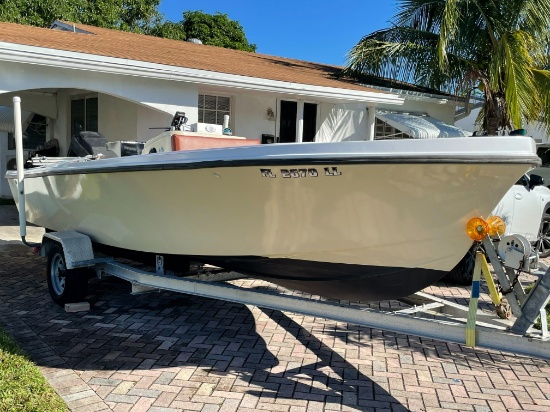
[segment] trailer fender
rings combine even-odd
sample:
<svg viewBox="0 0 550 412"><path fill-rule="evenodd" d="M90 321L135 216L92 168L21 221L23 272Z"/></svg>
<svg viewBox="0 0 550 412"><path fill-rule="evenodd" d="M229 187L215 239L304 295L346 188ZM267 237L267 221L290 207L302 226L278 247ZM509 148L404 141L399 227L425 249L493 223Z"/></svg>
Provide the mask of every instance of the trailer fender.
<svg viewBox="0 0 550 412"><path fill-rule="evenodd" d="M72 269L91 266L94 259L93 249L91 239L86 235L73 231L65 231L61 232L50 232L44 234L41 247L39 252L40 256L48 257L49 252L52 245L57 243L62 247L65 260L66 269Z"/></svg>

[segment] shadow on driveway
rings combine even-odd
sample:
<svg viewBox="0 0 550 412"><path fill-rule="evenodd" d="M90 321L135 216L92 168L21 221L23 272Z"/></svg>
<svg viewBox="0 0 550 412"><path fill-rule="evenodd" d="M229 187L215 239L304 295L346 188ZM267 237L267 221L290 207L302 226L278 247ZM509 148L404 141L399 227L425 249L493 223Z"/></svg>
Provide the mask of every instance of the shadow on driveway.
<svg viewBox="0 0 550 412"><path fill-rule="evenodd" d="M130 295L130 284L115 278L91 281L88 299L93 307L89 312L67 313L50 300L45 277L45 258L30 255L26 247L10 247L8 251L0 249L0 260L4 263L0 269L0 313L0 324L8 330L16 325L8 319L20 321L33 331L33 336L15 338L27 340L25 348L33 347L32 339L38 338L63 361L51 363L53 358L36 357L32 350L28 353L38 364L84 371L97 371L100 377L103 372L122 371L131 374L158 368L172 368L196 366L197 375L219 378L230 376L247 388L246 393L261 398L308 400L345 405L352 409L385 408L392 410L407 410L391 394L292 318L278 311L251 309L244 305L168 292Z"/></svg>

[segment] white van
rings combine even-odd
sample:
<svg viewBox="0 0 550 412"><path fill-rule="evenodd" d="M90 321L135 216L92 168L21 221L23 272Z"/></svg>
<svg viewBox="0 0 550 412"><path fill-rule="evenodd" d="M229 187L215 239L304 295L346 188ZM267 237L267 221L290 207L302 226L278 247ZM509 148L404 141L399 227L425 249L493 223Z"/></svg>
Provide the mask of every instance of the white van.
<svg viewBox="0 0 550 412"><path fill-rule="evenodd" d="M545 144L543 145L537 145L537 155L541 158L542 164L538 167L532 170L529 174L535 174L543 177L544 181L544 185L546 186L550 185L550 145Z"/></svg>

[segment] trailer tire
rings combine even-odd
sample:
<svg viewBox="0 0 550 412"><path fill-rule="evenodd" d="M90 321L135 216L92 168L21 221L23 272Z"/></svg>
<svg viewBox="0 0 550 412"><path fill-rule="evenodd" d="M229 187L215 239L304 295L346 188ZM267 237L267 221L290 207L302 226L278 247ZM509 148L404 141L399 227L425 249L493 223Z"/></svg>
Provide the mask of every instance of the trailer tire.
<svg viewBox="0 0 550 412"><path fill-rule="evenodd" d="M541 219L541 223L539 231L539 237L535 245L536 250L538 253L540 258L545 258L550 256L550 214L544 212Z"/></svg>
<svg viewBox="0 0 550 412"><path fill-rule="evenodd" d="M67 270L65 264L65 258L62 246L57 243L53 243L49 249L47 259L47 280L49 292L51 297L54 302L60 305L67 303L74 303L81 302L86 295L88 282L87 269L75 269Z"/></svg>

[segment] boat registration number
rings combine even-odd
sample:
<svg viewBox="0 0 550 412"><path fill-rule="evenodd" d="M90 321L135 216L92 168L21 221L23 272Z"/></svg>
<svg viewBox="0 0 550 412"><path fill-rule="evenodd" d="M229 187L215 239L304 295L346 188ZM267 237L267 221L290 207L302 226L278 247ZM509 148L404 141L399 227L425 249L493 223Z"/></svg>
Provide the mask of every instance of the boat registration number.
<svg viewBox="0 0 550 412"><path fill-rule="evenodd" d="M298 178L313 177L317 177L321 174L324 174L326 176L339 176L343 173L339 171L337 167L324 167L320 173L317 168L281 169L278 171L274 169L270 169L260 168L261 176L268 178L275 178L279 175L283 178Z"/></svg>

